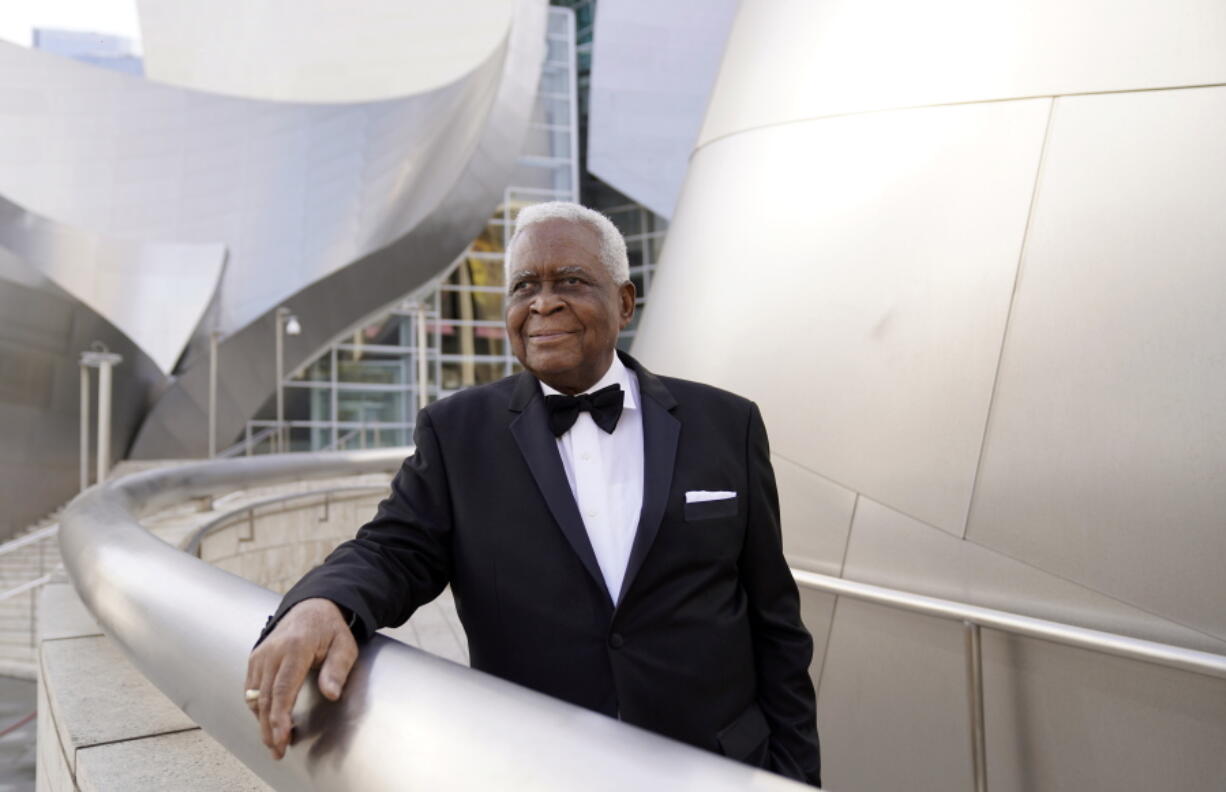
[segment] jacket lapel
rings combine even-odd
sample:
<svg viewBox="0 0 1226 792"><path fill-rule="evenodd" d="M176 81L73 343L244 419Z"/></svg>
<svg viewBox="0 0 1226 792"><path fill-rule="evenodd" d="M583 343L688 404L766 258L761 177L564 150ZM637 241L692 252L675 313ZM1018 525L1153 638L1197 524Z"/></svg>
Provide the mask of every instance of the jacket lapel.
<svg viewBox="0 0 1226 792"><path fill-rule="evenodd" d="M629 355L619 353L623 361L637 376L640 390L644 440L644 484L642 509L617 604L623 601L655 540L665 511L672 482L681 424L671 413L677 403L663 383Z"/></svg>
<svg viewBox="0 0 1226 792"><path fill-rule="evenodd" d="M555 439L548 425L547 415L537 380L527 371L520 375L513 394L510 409L520 414L510 423L510 430L552 514L571 546L602 592L608 597L607 588L565 473Z"/></svg>

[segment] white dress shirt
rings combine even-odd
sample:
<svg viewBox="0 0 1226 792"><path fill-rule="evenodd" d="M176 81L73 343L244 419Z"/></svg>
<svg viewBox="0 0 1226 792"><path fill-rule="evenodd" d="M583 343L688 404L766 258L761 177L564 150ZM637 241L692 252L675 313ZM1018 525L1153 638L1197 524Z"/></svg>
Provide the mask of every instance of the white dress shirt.
<svg viewBox="0 0 1226 792"><path fill-rule="evenodd" d="M620 385L623 391L623 410L613 434L599 428L588 411L580 412L574 425L556 440L571 490L577 504L604 580L613 602L617 603L642 508L644 477L644 448L638 379L615 355L610 368L600 380L584 393L590 393L614 384ZM542 382L541 387L545 396L561 393Z"/></svg>

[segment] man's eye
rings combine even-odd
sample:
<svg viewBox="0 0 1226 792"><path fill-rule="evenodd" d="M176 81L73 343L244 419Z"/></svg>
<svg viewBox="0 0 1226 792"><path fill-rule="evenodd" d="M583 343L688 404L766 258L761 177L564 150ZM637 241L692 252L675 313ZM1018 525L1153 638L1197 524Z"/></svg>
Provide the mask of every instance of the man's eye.
<svg viewBox="0 0 1226 792"><path fill-rule="evenodd" d="M567 285L574 286L582 284L583 282L581 278L575 276L571 276L563 279L563 283Z"/></svg>

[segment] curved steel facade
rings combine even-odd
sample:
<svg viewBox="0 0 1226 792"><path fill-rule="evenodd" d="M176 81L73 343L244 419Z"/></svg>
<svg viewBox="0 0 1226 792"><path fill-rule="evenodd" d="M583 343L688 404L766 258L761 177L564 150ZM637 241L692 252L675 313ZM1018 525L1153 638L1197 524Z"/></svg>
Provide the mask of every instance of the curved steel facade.
<svg viewBox="0 0 1226 792"><path fill-rule="evenodd" d="M0 453L0 541L39 519L77 492L79 485L79 361L81 353L98 341L124 358L113 372L113 456L120 455L126 442L134 433L164 379L164 369L123 331L53 280L55 268L47 265L62 255L97 264L122 263L134 258L165 262L163 255L179 253L175 246L146 245L87 234L37 216L0 198ZM93 374L91 414L96 415L97 374ZM96 439L91 428L91 451Z"/></svg>
<svg viewBox="0 0 1226 792"><path fill-rule="evenodd" d="M1107 4L929 2L742 2L634 352L657 370L721 384L758 400L770 426L792 560L820 571L1220 652L1226 647L1221 559L1226 553L1226 417L1219 407L1226 388L1226 231L1219 208L1226 204L1226 10L1211 2ZM1226 699L1219 684L987 633L988 778L993 789L1114 789L1152 784L1204 788L1226 775ZM970 781L957 627L809 595L805 615L818 641L819 716L831 787L947 789Z"/></svg>
<svg viewBox="0 0 1226 792"><path fill-rule="evenodd" d="M545 0L510 0L499 43L457 80L414 96L332 103L268 101L210 94L107 71L0 42L0 194L15 211L0 240L25 263L127 335L172 378L153 376L141 398L123 402L148 415L134 436L135 422L115 427L115 452L140 457L201 456L207 448L207 338L214 329L222 334L218 436L232 438L274 389L272 311L290 301L305 330L287 346L287 369L298 364L343 328L438 272L463 250L502 195L525 135L545 52ZM55 450L50 471L75 461L75 443ZM413 53L397 53L411 69ZM16 456L37 457L22 445ZM40 512L56 504L39 501Z"/></svg>

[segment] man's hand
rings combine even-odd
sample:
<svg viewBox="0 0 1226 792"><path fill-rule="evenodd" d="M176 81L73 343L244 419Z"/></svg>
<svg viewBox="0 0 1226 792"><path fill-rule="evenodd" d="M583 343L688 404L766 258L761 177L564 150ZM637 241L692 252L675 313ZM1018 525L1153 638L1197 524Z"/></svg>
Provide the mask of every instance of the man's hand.
<svg viewBox="0 0 1226 792"><path fill-rule="evenodd" d="M274 759L281 759L289 743L292 729L291 710L309 669L322 664L318 678L319 691L329 700L337 701L358 654L357 644L339 608L326 598L305 599L290 609L267 637L250 655L246 679L246 689L259 691L259 698L248 703L260 723L263 742L270 750Z"/></svg>

